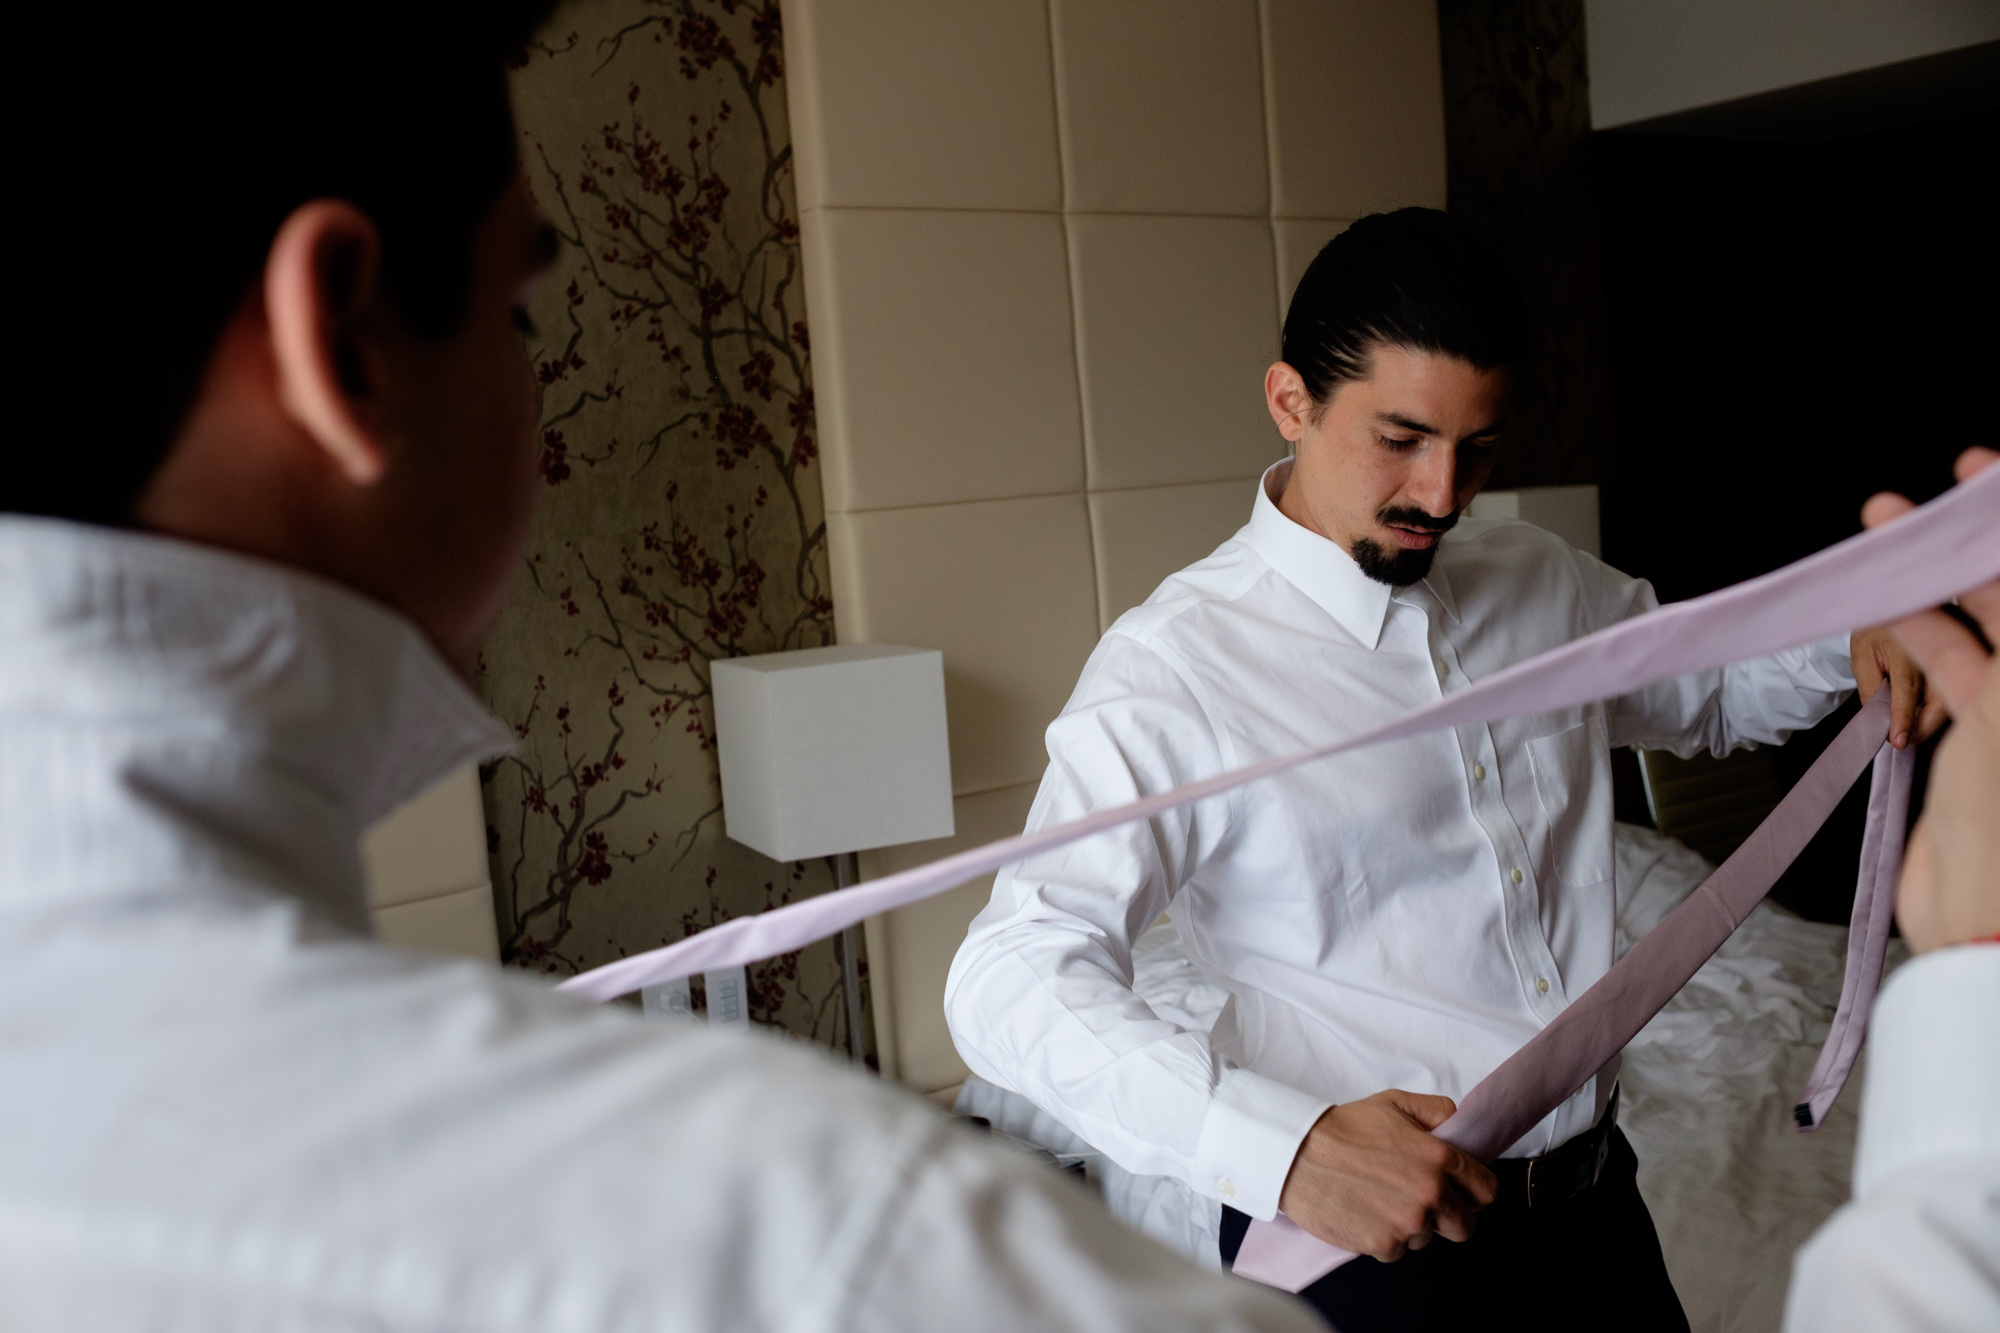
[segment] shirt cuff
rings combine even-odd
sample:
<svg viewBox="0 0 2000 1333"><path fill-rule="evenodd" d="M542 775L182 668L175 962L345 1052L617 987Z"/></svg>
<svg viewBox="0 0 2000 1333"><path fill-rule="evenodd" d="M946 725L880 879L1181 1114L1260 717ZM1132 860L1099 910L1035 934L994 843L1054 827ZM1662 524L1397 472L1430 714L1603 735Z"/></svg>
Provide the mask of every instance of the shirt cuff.
<svg viewBox="0 0 2000 1333"><path fill-rule="evenodd" d="M1199 1191L1253 1217L1268 1221L1276 1215L1282 1190L1301 1143L1318 1119L1333 1104L1246 1069L1231 1067L1224 1072L1204 1118L1194 1162L1194 1184Z"/></svg>
<svg viewBox="0 0 2000 1333"><path fill-rule="evenodd" d="M1852 666L1852 634L1841 633L1804 645L1809 662L1832 682L1844 689L1852 689L1856 687Z"/></svg>
<svg viewBox="0 0 2000 1333"><path fill-rule="evenodd" d="M1940 949L1915 959L1896 971L1885 986L1870 1018L1867 1074L1856 1154L1855 1191L1857 1199L1934 1159L2000 1151L2000 1021L2000 945L1969 945Z"/></svg>

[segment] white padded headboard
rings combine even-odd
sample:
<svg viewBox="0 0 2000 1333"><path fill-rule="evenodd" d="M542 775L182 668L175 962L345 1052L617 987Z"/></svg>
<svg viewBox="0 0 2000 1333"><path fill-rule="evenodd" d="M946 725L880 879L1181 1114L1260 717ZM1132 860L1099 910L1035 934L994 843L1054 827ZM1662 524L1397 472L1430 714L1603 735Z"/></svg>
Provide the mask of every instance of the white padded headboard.
<svg viewBox="0 0 2000 1333"><path fill-rule="evenodd" d="M451 775L390 814L363 835L362 852L371 918L377 938L395 946L498 961L498 947L485 836L485 820L476 769L469 767Z"/></svg>

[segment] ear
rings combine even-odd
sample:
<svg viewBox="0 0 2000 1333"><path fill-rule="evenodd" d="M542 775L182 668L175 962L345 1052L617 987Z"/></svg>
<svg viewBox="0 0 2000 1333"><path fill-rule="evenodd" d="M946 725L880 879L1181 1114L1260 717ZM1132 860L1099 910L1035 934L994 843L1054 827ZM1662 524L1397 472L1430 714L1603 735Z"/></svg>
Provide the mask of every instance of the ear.
<svg viewBox="0 0 2000 1333"><path fill-rule="evenodd" d="M354 486L371 486L384 475L386 456L373 411L381 377L363 328L379 309L380 236L372 221L352 205L340 200L318 200L299 207L281 225L268 256L264 276L264 301L281 404Z"/></svg>
<svg viewBox="0 0 2000 1333"><path fill-rule="evenodd" d="M1286 362L1278 361L1268 368L1264 382L1267 407L1283 438L1295 445L1302 438L1306 422L1316 404L1298 372Z"/></svg>

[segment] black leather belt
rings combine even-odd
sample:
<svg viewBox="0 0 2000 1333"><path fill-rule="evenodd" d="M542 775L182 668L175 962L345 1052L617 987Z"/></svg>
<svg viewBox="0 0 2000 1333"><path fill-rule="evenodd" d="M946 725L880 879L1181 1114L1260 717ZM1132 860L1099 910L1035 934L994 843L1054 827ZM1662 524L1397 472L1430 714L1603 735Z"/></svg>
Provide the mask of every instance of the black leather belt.
<svg viewBox="0 0 2000 1333"><path fill-rule="evenodd" d="M1502 1158L1491 1165L1500 1183L1500 1200L1522 1204L1531 1209L1548 1207L1569 1200L1596 1184L1608 1153L1610 1135L1615 1126L1620 1092L1615 1083L1607 1108L1595 1126L1544 1155L1530 1159Z"/></svg>

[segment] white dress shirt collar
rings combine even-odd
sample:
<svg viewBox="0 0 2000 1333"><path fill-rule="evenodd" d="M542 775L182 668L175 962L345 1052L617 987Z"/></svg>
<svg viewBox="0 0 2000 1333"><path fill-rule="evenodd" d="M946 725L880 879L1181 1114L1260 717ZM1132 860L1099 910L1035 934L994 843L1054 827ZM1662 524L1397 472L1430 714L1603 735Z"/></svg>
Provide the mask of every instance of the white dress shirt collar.
<svg viewBox="0 0 2000 1333"><path fill-rule="evenodd" d="M1421 604L1412 594L1419 587L1427 589L1451 619L1458 620L1457 606L1440 556L1425 579L1409 588L1394 589L1364 574L1350 555L1336 543L1299 525L1280 510L1277 503L1294 463L1288 457L1267 468L1258 487L1250 523L1244 531L1245 538L1261 557L1371 651L1379 644L1392 599Z"/></svg>
<svg viewBox="0 0 2000 1333"><path fill-rule="evenodd" d="M511 738L405 617L350 590L293 568L172 539L47 519L0 516L0 707L15 751L0 766L11 819L37 831L0 849L0 906L15 907L215 885L286 885L323 917L353 928L366 922L356 843L360 830L453 770L510 748Z"/></svg>

